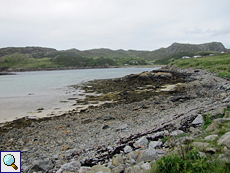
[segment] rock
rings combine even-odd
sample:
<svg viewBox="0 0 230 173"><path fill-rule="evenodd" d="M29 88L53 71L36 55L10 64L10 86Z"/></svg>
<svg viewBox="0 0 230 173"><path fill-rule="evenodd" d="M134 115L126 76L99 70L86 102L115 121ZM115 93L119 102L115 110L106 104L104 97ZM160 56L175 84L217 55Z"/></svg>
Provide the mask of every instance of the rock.
<svg viewBox="0 0 230 173"><path fill-rule="evenodd" d="M125 171L126 165L122 164L123 165L120 165L117 167L113 169L111 173L123 173Z"/></svg>
<svg viewBox="0 0 230 173"><path fill-rule="evenodd" d="M127 156L131 161L133 158L134 162L137 158L139 154L139 152L137 151L132 151L134 152L130 152Z"/></svg>
<svg viewBox="0 0 230 173"><path fill-rule="evenodd" d="M120 165L124 164L123 158L120 154L116 154L112 159L112 165L116 166L116 167Z"/></svg>
<svg viewBox="0 0 230 173"><path fill-rule="evenodd" d="M189 129L192 134L192 136L193 136L197 135L201 133L201 130L198 128L190 127L190 129Z"/></svg>
<svg viewBox="0 0 230 173"><path fill-rule="evenodd" d="M198 116L196 118L192 123L192 125L199 125L204 123L203 116L200 114L198 114Z"/></svg>
<svg viewBox="0 0 230 173"><path fill-rule="evenodd" d="M206 148L205 151L206 153L215 154L216 153L216 149L214 148Z"/></svg>
<svg viewBox="0 0 230 173"><path fill-rule="evenodd" d="M28 172L30 173L42 171L43 172L47 172L54 167L53 163L49 160L44 160L46 161L40 160L38 161L34 161L32 166L29 170Z"/></svg>
<svg viewBox="0 0 230 173"><path fill-rule="evenodd" d="M206 139L204 140L209 141L214 141L217 137L218 139L218 135L210 135L204 138Z"/></svg>
<svg viewBox="0 0 230 173"><path fill-rule="evenodd" d="M230 102L230 96L229 96L223 100L223 104L224 103Z"/></svg>
<svg viewBox="0 0 230 173"><path fill-rule="evenodd" d="M109 125L105 125L101 128L104 129L108 129L109 127Z"/></svg>
<svg viewBox="0 0 230 173"><path fill-rule="evenodd" d="M82 124L87 124L93 121L92 120L91 118L88 118L81 121Z"/></svg>
<svg viewBox="0 0 230 173"><path fill-rule="evenodd" d="M215 121L213 121L211 125L208 126L205 130L205 132L209 131L213 131L219 128L220 124L219 122Z"/></svg>
<svg viewBox="0 0 230 173"><path fill-rule="evenodd" d="M77 171L80 173L86 173L86 172L91 170L91 167L79 167L81 168Z"/></svg>
<svg viewBox="0 0 230 173"><path fill-rule="evenodd" d="M151 141L149 144L149 149L152 148L150 149L155 149L157 147L161 146L163 143L159 141Z"/></svg>
<svg viewBox="0 0 230 173"><path fill-rule="evenodd" d="M230 132L226 132L228 133L225 133L225 135L221 136L217 142L219 146L220 145L227 143L226 142L230 140Z"/></svg>
<svg viewBox="0 0 230 173"><path fill-rule="evenodd" d="M146 146L148 143L148 141L146 137L144 136L142 137L137 141L134 143L134 147L137 148L141 147L142 146Z"/></svg>
<svg viewBox="0 0 230 173"><path fill-rule="evenodd" d="M230 157L224 154L220 154L222 155L219 155L219 160L225 162L229 163L230 162L229 158Z"/></svg>
<svg viewBox="0 0 230 173"><path fill-rule="evenodd" d="M226 111L225 114L224 118L230 118L230 111Z"/></svg>
<svg viewBox="0 0 230 173"><path fill-rule="evenodd" d="M70 146L68 145L64 145L61 150L64 151L68 150L69 148L70 150Z"/></svg>
<svg viewBox="0 0 230 173"><path fill-rule="evenodd" d="M229 122L230 120L230 118L217 118L219 119L215 119L214 122L223 123Z"/></svg>
<svg viewBox="0 0 230 173"><path fill-rule="evenodd" d="M168 150L166 149L158 149L160 150L156 150L157 154L163 154L163 155L168 153Z"/></svg>
<svg viewBox="0 0 230 173"><path fill-rule="evenodd" d="M140 166L135 165L135 166L127 168L124 173L143 173L143 170L140 169Z"/></svg>
<svg viewBox="0 0 230 173"><path fill-rule="evenodd" d="M221 92L220 97L224 99L225 98L227 97L227 93L222 93Z"/></svg>
<svg viewBox="0 0 230 173"><path fill-rule="evenodd" d="M172 74L171 73L163 72L159 72L155 74L155 77L159 78L157 77L166 78L172 78Z"/></svg>
<svg viewBox="0 0 230 173"><path fill-rule="evenodd" d="M227 149L230 149L230 140L229 140L225 142L225 147L226 145Z"/></svg>
<svg viewBox="0 0 230 173"><path fill-rule="evenodd" d="M168 136L169 134L170 133L166 130L160 132L158 132L153 135L148 135L148 139L149 138L152 140L157 140L163 138L164 136Z"/></svg>
<svg viewBox="0 0 230 173"><path fill-rule="evenodd" d="M224 113L224 109L226 108L220 107L218 108L212 112L211 111L211 116L214 117L218 116L219 115L223 115Z"/></svg>
<svg viewBox="0 0 230 173"><path fill-rule="evenodd" d="M127 128L129 126L126 124L124 124L116 128L116 131L123 130Z"/></svg>
<svg viewBox="0 0 230 173"><path fill-rule="evenodd" d="M200 157L206 157L206 154L202 152L199 152Z"/></svg>
<svg viewBox="0 0 230 173"><path fill-rule="evenodd" d="M184 132L180 130L176 130L170 133L171 136L176 136L184 133Z"/></svg>
<svg viewBox="0 0 230 173"><path fill-rule="evenodd" d="M125 153L129 153L133 151L132 147L128 146L125 146L124 151Z"/></svg>
<svg viewBox="0 0 230 173"><path fill-rule="evenodd" d="M57 172L58 173L62 173L64 171L74 171L75 172L80 169L81 164L79 162L75 161L71 161L70 163L66 163L63 165L61 167Z"/></svg>
<svg viewBox="0 0 230 173"><path fill-rule="evenodd" d="M93 166L91 170L86 173L109 173L112 171L110 169L102 165L96 165L94 166Z"/></svg>
<svg viewBox="0 0 230 173"><path fill-rule="evenodd" d="M228 83L223 83L221 87L220 88L225 90L229 90L230 88L230 84Z"/></svg>
<svg viewBox="0 0 230 173"><path fill-rule="evenodd" d="M151 166L150 163L147 162L147 163L142 164L141 167L143 170L150 171L151 170Z"/></svg>
<svg viewBox="0 0 230 173"><path fill-rule="evenodd" d="M204 151L205 149L206 148L210 146L210 144L208 143L197 142L193 142L192 145L193 147L197 147L200 151Z"/></svg>
<svg viewBox="0 0 230 173"><path fill-rule="evenodd" d="M136 161L134 159L130 159L130 161L132 165L136 164Z"/></svg>
<svg viewBox="0 0 230 173"><path fill-rule="evenodd" d="M114 120L116 119L112 116L106 115L108 116L104 116L103 120L105 121Z"/></svg>
<svg viewBox="0 0 230 173"><path fill-rule="evenodd" d="M144 162L149 162L153 160L156 160L158 158L158 154L157 154L156 150L152 149L146 149L148 150L143 150L139 151L139 155L137 159L136 163L139 163L143 161Z"/></svg>

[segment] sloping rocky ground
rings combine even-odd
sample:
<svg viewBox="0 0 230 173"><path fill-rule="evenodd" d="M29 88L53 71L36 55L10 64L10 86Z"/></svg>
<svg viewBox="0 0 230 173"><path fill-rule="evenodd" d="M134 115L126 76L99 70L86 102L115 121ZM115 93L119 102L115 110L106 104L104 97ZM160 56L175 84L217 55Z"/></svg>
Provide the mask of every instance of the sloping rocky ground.
<svg viewBox="0 0 230 173"><path fill-rule="evenodd" d="M18 150L22 151L22 172L115 172L149 172L150 168L150 162L166 155L170 150L170 145L176 145L178 141L176 140L172 143L168 143L163 140L166 136L175 136L182 133L187 133L192 138L185 139L194 141L192 145L200 147L204 146L200 154L215 153L221 159L229 161L229 130L228 118L217 119L208 129L205 138L201 132L200 126L203 122L202 112L206 114L210 113L214 119L224 114L224 110L230 106L230 82L225 79L217 77L206 71L189 69L179 69L171 67L167 67L159 71L147 72L137 75L133 75L127 76L121 79L114 79L118 86L112 84L109 80L100 81L101 87L96 88L96 81L92 82L88 88L99 93L104 93L105 95L90 99L96 101L100 99L113 100L114 104L110 105L106 105L79 113L75 110L58 118L54 117L44 121L35 121L26 127L18 129L14 128L1 134L0 141L0 151ZM133 95L139 92L145 94L136 96L141 98L136 100ZM113 87L111 91L102 85L104 83ZM208 142L210 138L216 142L218 146L213 147L213 142ZM103 97L110 92L113 96L107 98ZM176 86L167 88L166 84L173 84ZM163 84L167 90L161 91ZM89 101L83 99L82 104ZM129 88L126 90L121 90L121 88ZM133 85L124 84L128 82ZM139 82L141 85L134 85ZM219 133L216 129L220 128ZM123 87L119 87L122 83Z"/></svg>

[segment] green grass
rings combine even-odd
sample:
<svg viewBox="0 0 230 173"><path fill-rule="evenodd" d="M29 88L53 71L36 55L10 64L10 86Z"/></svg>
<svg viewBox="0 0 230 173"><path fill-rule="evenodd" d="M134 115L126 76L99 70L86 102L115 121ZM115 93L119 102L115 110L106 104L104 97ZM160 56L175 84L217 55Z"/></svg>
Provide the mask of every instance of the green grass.
<svg viewBox="0 0 230 173"><path fill-rule="evenodd" d="M29 68L27 69L34 68L48 68L55 67L59 66L51 61L50 62L51 58L47 58L35 59L31 57L27 54L20 54L16 53L18 54L7 55L2 57L0 57L0 69L3 68L8 68L6 67L15 68Z"/></svg>
<svg viewBox="0 0 230 173"><path fill-rule="evenodd" d="M221 173L225 173L230 171L230 164L228 163L221 163L220 161L216 160L212 161L207 158L203 157L201 157L197 151L193 150L191 150L187 155L186 153L185 157L181 157L176 154L172 154L172 156L168 155L166 157L162 157L161 159L157 161L155 165L152 166L151 173L188 173L186 172L195 173L201 172L204 173L217 173L215 172Z"/></svg>
<svg viewBox="0 0 230 173"><path fill-rule="evenodd" d="M225 77L229 77L230 79L230 55L229 53L227 54L222 54L214 56L209 56L200 58L192 59L180 59L170 63L170 65L174 65L178 67L185 68L193 67L194 68L201 69L205 69L211 72L217 73L218 76Z"/></svg>

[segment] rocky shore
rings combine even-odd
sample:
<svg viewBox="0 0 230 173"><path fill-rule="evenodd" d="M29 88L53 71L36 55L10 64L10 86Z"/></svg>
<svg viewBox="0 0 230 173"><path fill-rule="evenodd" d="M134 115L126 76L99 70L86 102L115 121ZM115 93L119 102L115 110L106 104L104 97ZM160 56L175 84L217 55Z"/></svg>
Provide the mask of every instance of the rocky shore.
<svg viewBox="0 0 230 173"><path fill-rule="evenodd" d="M229 80L217 77L206 71L190 69L180 69L172 67L166 67L159 70L133 75L129 75L122 78L107 80L100 80L87 83L75 88L81 88L88 92L94 92L102 94L84 99L75 101L83 105L89 102L108 101L112 103L99 106L92 106L86 110L78 111L78 108L62 116L30 121L30 120L19 121L23 128L11 128L14 127L21 127L16 122L12 123L18 125L1 125L0 148L1 151L22 151L22 168L23 172L88 172L149 172L152 162L166 155L170 150L170 144L162 140L167 136L176 136L180 134L191 134L189 138L183 140L193 140L201 135L201 130L200 125L204 122L202 114L211 114L213 119L225 114L224 110L230 107L230 84ZM230 139L229 134L222 140L220 134L216 132L215 140L220 140L220 148L215 148L208 145L203 149L201 154L212 153L215 149L221 152L219 157L227 162L230 156L222 153L228 153L230 148L225 140ZM230 120L227 117L217 120L217 124L225 123ZM194 145L203 146L204 142L200 144L194 143ZM178 141L175 140L175 146ZM230 129L226 129L227 133Z"/></svg>

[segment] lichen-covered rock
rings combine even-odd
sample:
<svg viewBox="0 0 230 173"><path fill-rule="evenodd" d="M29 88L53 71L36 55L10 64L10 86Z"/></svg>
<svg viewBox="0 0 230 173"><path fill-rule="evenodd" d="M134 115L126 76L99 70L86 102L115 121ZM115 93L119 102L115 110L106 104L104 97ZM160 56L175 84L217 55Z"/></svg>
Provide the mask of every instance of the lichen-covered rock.
<svg viewBox="0 0 230 173"><path fill-rule="evenodd" d="M86 173L111 173L111 170L108 168L102 165L96 165L94 166L93 166L91 170Z"/></svg>
<svg viewBox="0 0 230 173"><path fill-rule="evenodd" d="M210 144L209 143L197 142L193 142L192 145L193 147L197 147L197 149L201 150L199 151L204 151L206 148L210 146Z"/></svg>
<svg viewBox="0 0 230 173"><path fill-rule="evenodd" d="M230 132L225 133L223 136L221 136L217 142L219 146L220 145L227 143L226 142L230 140Z"/></svg>
<svg viewBox="0 0 230 173"><path fill-rule="evenodd" d="M128 167L124 164L123 164L121 165L120 165L112 170L111 173L120 173L124 172L126 167Z"/></svg>
<svg viewBox="0 0 230 173"><path fill-rule="evenodd" d="M81 167L78 172L81 173L86 173L86 172L91 170L91 167Z"/></svg>
<svg viewBox="0 0 230 173"><path fill-rule="evenodd" d="M218 108L212 112L211 113L212 117L215 117L219 115L223 115L224 113L224 109L226 108L222 107L220 107Z"/></svg>
<svg viewBox="0 0 230 173"><path fill-rule="evenodd" d="M211 125L210 125L205 129L206 133L208 131L213 131L219 128L220 124L219 122L215 121L213 121Z"/></svg>
<svg viewBox="0 0 230 173"><path fill-rule="evenodd" d="M230 118L230 111L226 111L225 114L224 118Z"/></svg>
<svg viewBox="0 0 230 173"><path fill-rule="evenodd" d="M112 159L112 165L116 166L116 167L122 164L124 164L123 158L120 154L116 154Z"/></svg>

